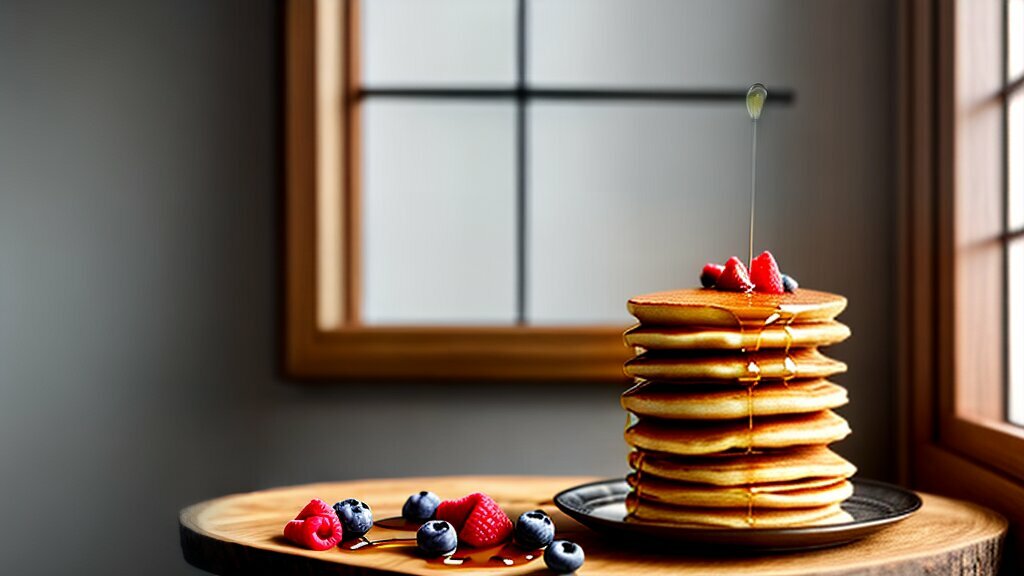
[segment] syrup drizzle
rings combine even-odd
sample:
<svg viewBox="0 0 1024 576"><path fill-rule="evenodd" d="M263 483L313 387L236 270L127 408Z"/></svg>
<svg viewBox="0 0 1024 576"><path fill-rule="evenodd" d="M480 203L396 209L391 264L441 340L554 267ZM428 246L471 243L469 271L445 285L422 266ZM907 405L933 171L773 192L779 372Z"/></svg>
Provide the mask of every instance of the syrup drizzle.
<svg viewBox="0 0 1024 576"><path fill-rule="evenodd" d="M542 549L526 551L511 543L489 548L459 548L450 556L428 559L429 563L439 565L455 567L478 568L483 566L492 567L510 567L527 563L539 557L544 553Z"/></svg>
<svg viewBox="0 0 1024 576"><path fill-rule="evenodd" d="M519 566L541 557L544 549L524 550L509 542L496 546L483 548L459 547L451 555L426 559L428 563L440 566L459 568L504 567ZM351 553L371 553L375 551L398 548L417 548L416 538L407 536L376 539L370 539L364 536L360 538L344 541L338 545L341 550ZM375 523L376 527L407 533L416 531L420 526L401 517L381 519Z"/></svg>
<svg viewBox="0 0 1024 576"><path fill-rule="evenodd" d="M762 380L762 370L755 353L760 351L765 331L780 325L785 335L783 370L781 381L788 389L788 381L796 377L796 364L790 354L793 339L793 335L790 327L796 316L793 312L780 307L762 321L752 321L744 322L734 315L741 331L741 340L744 346L740 351L747 356L747 375L739 379L740 383L745 383L747 388L748 436L745 454L749 456L755 453L754 400L755 388ZM751 466L746 485L747 505L747 525L753 527L756 523L755 512L755 497L758 491L754 484L753 471Z"/></svg>

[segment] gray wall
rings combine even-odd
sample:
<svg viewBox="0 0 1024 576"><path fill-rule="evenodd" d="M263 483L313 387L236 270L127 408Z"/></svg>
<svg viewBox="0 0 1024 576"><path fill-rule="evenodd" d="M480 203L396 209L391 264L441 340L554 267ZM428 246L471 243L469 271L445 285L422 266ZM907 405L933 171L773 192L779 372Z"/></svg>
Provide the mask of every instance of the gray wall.
<svg viewBox="0 0 1024 576"><path fill-rule="evenodd" d="M420 384L309 386L286 381L278 375L280 165L278 8L268 1L14 2L0 0L0 457L4 520L0 524L0 572L31 574L189 574L178 553L176 511L188 503L234 491L319 480L418 474L497 473L621 474L624 468L618 389L593 385L454 385ZM805 284L846 293L852 303L845 317L857 336L834 351L854 368L845 380L855 401L846 411L856 433L839 448L872 477L892 475L891 416L892 206L891 14L881 1L858 4L831 24L842 27L835 106L860 107L842 135L823 125L805 129L846 143L835 152L810 158L807 166L824 185L834 175L849 194L786 198L821 216L766 233L798 256ZM802 248L804 237L821 238Z"/></svg>

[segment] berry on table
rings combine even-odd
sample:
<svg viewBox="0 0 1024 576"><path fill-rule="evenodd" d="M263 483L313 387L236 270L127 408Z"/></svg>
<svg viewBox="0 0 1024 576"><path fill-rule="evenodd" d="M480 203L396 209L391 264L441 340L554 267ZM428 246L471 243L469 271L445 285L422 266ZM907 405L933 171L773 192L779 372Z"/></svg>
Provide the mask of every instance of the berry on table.
<svg viewBox="0 0 1024 576"><path fill-rule="evenodd" d="M355 499L347 499L334 504L333 508L343 528L346 540L351 540L362 536L368 532L373 526L373 517L371 508L366 504Z"/></svg>
<svg viewBox="0 0 1024 576"><path fill-rule="evenodd" d="M782 281L785 292L792 293L796 291L799 287L798 282L792 277L783 273L782 277Z"/></svg>
<svg viewBox="0 0 1024 576"><path fill-rule="evenodd" d="M717 283L725 267L722 265L708 262L703 268L700 278L702 286L706 288L713 288Z"/></svg>
<svg viewBox="0 0 1024 576"><path fill-rule="evenodd" d="M778 266L774 258L770 252L765 251L751 261L750 275L750 279L754 286L754 290L759 293L780 294L784 292L783 280Z"/></svg>
<svg viewBox="0 0 1024 576"><path fill-rule="evenodd" d="M437 519L450 522L457 529L459 540L473 547L484 547L499 544L505 541L511 536L514 529L511 521L497 503L487 495L480 493L475 493L456 500L447 500L440 503L436 511Z"/></svg>
<svg viewBox="0 0 1024 576"><path fill-rule="evenodd" d="M402 507L402 515L406 520L422 522L433 518L436 510L441 501L437 495L428 491L422 491L418 493L410 495Z"/></svg>
<svg viewBox="0 0 1024 576"><path fill-rule="evenodd" d="M729 259L725 264L724 269L717 282L716 287L721 290L744 292L748 292L754 288L745 265L735 256Z"/></svg>
<svg viewBox="0 0 1024 576"><path fill-rule="evenodd" d="M417 546L424 554L431 557L446 556L454 553L457 547L458 539L455 528L448 522L441 520L433 520L425 523L418 529L416 536Z"/></svg>
<svg viewBox="0 0 1024 576"><path fill-rule="evenodd" d="M565 540L559 540L551 543L545 551L544 556L545 563L549 569L559 574L566 574L574 572L582 566L585 558L583 550L579 545Z"/></svg>
<svg viewBox="0 0 1024 576"><path fill-rule="evenodd" d="M296 544L317 551L327 550L338 544L342 539L343 529L335 512L324 502L318 499L313 499L299 513L294 520L289 521L284 528L284 537Z"/></svg>
<svg viewBox="0 0 1024 576"><path fill-rule="evenodd" d="M533 550L545 547L553 541L555 532L555 527L550 517L542 510L536 510L522 513L515 523L515 541L522 549Z"/></svg>

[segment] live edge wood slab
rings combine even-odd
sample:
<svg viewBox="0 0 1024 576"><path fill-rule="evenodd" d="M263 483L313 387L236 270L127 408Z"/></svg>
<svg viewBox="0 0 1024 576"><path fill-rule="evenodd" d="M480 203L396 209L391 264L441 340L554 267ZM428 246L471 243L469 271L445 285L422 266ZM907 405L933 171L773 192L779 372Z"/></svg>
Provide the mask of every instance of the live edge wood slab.
<svg viewBox="0 0 1024 576"><path fill-rule="evenodd" d="M695 556L690 553L653 552L649 550L632 550L584 527L560 513L553 505L552 496L564 489L598 479L587 477L502 477L468 476L372 480L304 485L222 497L190 506L180 512L181 543L185 559L194 566L219 575L362 575L395 574L437 575L446 572L464 576L483 574L549 574L540 559L522 566L476 570L428 564L407 548L378 549L365 553L337 549L321 552L300 549L281 538L282 528L311 498L319 497L329 503L346 498L357 498L371 505L376 519L397 516L408 494L429 489L445 499L480 491L493 496L513 519L524 511L543 507L557 524L557 537L572 540L583 546L587 559L579 575L666 574L872 574L994 574L997 570L1002 539L1008 525L1002 517L977 505L922 493L923 506L914 516L873 536L846 546L810 552L753 556L733 555Z"/></svg>

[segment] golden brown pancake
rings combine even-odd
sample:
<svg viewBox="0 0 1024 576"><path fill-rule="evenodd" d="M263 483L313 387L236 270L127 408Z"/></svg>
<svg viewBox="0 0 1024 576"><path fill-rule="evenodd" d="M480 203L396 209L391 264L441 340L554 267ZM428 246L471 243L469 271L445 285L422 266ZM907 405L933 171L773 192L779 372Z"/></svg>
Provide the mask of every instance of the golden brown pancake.
<svg viewBox="0 0 1024 576"><path fill-rule="evenodd" d="M850 334L850 329L839 321L806 324L772 325L762 330L733 327L649 327L645 325L634 326L625 333L624 338L627 345L652 350L686 350L690 349L721 350L744 350L804 348L829 345L844 341Z"/></svg>
<svg viewBox="0 0 1024 576"><path fill-rule="evenodd" d="M678 457L635 450L629 454L629 464L635 470L642 470L644 479L652 476L678 481L726 486L792 481L816 476L848 478L856 472L855 466L825 446L801 446L780 450L734 454L719 454L697 457Z"/></svg>
<svg viewBox="0 0 1024 576"><path fill-rule="evenodd" d="M682 352L678 353L656 352L646 352L626 362L624 370L629 376L652 380L723 380L732 381L759 377L764 379L805 378L824 378L846 371L847 367L845 363L829 358L813 348L790 350L788 354L782 350L764 350L748 354L740 352L704 353Z"/></svg>
<svg viewBox="0 0 1024 576"><path fill-rule="evenodd" d="M627 480L640 498L674 506L720 508L746 508L752 503L755 508L804 508L824 506L841 502L853 494L853 488L850 482L842 478L815 478L789 482L726 487L683 483L668 481L645 475L638 481L637 474L632 474Z"/></svg>
<svg viewBox="0 0 1024 576"><path fill-rule="evenodd" d="M709 289L686 289L661 292L634 297L627 302L627 310L644 325L687 326L717 326L736 327L741 324L806 323L831 321L846 308L847 300L843 296L801 288L795 292L778 295L773 294L728 292Z"/></svg>
<svg viewBox="0 0 1024 576"><path fill-rule="evenodd" d="M815 413L755 418L750 429L747 419L726 421L688 421L641 418L626 430L624 436L627 443L642 450L687 456L713 454L733 450L786 448L791 446L828 444L846 437L851 432L847 421L830 410Z"/></svg>
<svg viewBox="0 0 1024 576"><path fill-rule="evenodd" d="M682 525L712 526L726 528L771 528L824 525L850 522L854 519L841 508L839 503L819 507L795 509L760 509L756 507L750 510L740 508L728 509L716 509L672 506L639 498L633 493L629 493L626 500L627 509L632 519L644 521Z"/></svg>
<svg viewBox="0 0 1024 576"><path fill-rule="evenodd" d="M689 384L655 381L642 381L622 395L620 400L623 408L638 415L669 419L730 419L745 418L751 415L758 416L815 412L841 406L848 402L846 389L822 379L814 380L795 380L784 383L777 381L765 381L755 385Z"/></svg>

